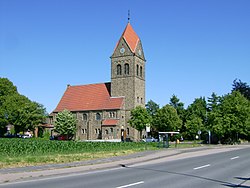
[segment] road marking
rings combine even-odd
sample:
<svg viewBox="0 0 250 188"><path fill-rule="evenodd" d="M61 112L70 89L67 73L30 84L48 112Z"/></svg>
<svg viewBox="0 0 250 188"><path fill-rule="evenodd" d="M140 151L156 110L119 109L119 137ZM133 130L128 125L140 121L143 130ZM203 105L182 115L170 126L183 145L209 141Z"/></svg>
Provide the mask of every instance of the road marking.
<svg viewBox="0 0 250 188"><path fill-rule="evenodd" d="M240 156L235 156L237 157L229 158L232 160L240 158L238 157Z"/></svg>
<svg viewBox="0 0 250 188"><path fill-rule="evenodd" d="M196 170L208 167L210 166L210 164L206 164L208 165L205 165L194 168L192 169Z"/></svg>
<svg viewBox="0 0 250 188"><path fill-rule="evenodd" d="M121 186L115 188L123 188L130 187L136 185L145 183L143 182L145 181L141 181L139 182L133 183Z"/></svg>

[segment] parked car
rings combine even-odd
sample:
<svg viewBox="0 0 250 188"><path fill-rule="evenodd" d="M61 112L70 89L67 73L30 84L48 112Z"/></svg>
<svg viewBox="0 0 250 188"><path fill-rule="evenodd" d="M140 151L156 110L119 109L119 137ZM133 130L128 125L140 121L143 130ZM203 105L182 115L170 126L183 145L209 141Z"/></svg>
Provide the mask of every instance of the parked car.
<svg viewBox="0 0 250 188"><path fill-rule="evenodd" d="M22 137L20 138L31 138L33 136L30 134L25 134L20 136Z"/></svg>
<svg viewBox="0 0 250 188"><path fill-rule="evenodd" d="M152 137L146 137L148 138L141 140L144 142L158 142L158 139L156 139Z"/></svg>

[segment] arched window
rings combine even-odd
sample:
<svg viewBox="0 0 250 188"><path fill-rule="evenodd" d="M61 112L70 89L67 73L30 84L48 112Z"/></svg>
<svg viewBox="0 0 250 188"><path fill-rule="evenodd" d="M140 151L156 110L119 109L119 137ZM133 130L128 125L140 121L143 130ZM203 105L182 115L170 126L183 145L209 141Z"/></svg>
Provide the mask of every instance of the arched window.
<svg viewBox="0 0 250 188"><path fill-rule="evenodd" d="M105 133L106 134L108 134L108 130L106 128Z"/></svg>
<svg viewBox="0 0 250 188"><path fill-rule="evenodd" d="M117 75L121 75L122 73L122 68L120 64L118 64L117 67Z"/></svg>
<svg viewBox="0 0 250 188"><path fill-rule="evenodd" d="M138 77L139 75L139 65L137 65L136 68L136 73Z"/></svg>
<svg viewBox="0 0 250 188"><path fill-rule="evenodd" d="M124 71L125 75L129 75L129 64L126 63L125 66L125 73Z"/></svg>
<svg viewBox="0 0 250 188"><path fill-rule="evenodd" d="M87 114L83 114L83 120L86 121L87 121Z"/></svg>
<svg viewBox="0 0 250 188"><path fill-rule="evenodd" d="M96 113L96 120L101 120L101 116L100 113Z"/></svg>
<svg viewBox="0 0 250 188"><path fill-rule="evenodd" d="M129 135L129 128L127 128L127 135Z"/></svg>
<svg viewBox="0 0 250 188"><path fill-rule="evenodd" d="M142 66L140 66L140 77L142 77Z"/></svg>

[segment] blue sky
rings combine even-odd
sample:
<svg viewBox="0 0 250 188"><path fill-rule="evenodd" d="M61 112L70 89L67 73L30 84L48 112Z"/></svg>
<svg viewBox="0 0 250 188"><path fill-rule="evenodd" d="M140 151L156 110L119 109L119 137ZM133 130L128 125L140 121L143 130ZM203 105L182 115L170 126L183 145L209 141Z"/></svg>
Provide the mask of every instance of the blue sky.
<svg viewBox="0 0 250 188"><path fill-rule="evenodd" d="M127 23L127 13L129 8L131 16L131 24L141 39L147 61L146 66L146 101L151 99L162 106L169 103L170 98L174 93L187 106L192 103L194 99L203 96L207 98L214 92L221 96L231 91L233 79L238 78L250 85L250 0L158 0L154 1L138 0L128 0L124 1L110 0L0 0L0 77L5 77L11 80L17 87L19 92L32 100L43 104L49 113L56 107L66 88L67 84L75 85L108 82L110 78L110 57Z"/></svg>

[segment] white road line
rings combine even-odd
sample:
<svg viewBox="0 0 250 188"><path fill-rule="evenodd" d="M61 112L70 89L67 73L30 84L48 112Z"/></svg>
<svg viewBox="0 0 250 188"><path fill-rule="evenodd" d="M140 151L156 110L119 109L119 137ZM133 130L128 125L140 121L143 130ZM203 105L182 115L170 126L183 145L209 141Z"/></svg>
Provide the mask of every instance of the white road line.
<svg viewBox="0 0 250 188"><path fill-rule="evenodd" d="M205 165L194 168L192 169L196 170L208 167L210 166L210 164L206 164L208 165Z"/></svg>
<svg viewBox="0 0 250 188"><path fill-rule="evenodd" d="M145 183L143 182L145 181L141 181L139 182L133 183L121 186L115 188L123 188L130 187L136 185Z"/></svg>
<svg viewBox="0 0 250 188"><path fill-rule="evenodd" d="M240 156L235 156L237 157L229 158L232 160L240 158L238 157Z"/></svg>

